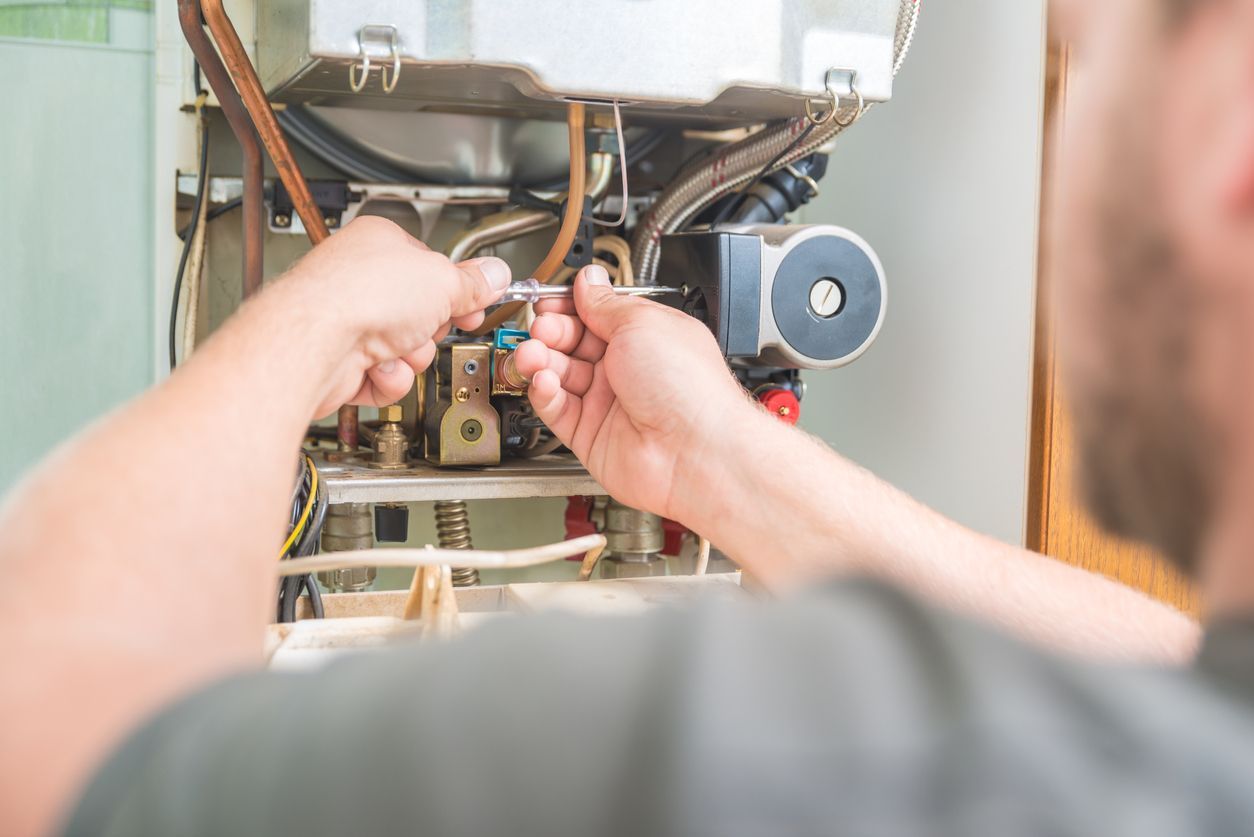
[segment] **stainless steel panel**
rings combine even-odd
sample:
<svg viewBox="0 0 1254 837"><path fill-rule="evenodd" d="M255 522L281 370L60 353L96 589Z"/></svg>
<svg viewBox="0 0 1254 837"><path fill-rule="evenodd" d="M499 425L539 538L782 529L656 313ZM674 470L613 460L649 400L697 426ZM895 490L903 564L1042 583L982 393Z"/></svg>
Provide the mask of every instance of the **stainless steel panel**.
<svg viewBox="0 0 1254 837"><path fill-rule="evenodd" d="M504 109L527 116L553 111L568 97L596 100L621 99L636 115L741 122L799 114L803 97L825 97L824 78L832 67L856 71L858 88L868 103L891 98L894 32L899 0L756 0L731 4L722 0L530 0L526 3L471 0L260 0L258 8L258 58L263 84L278 100L395 109ZM350 90L350 71L365 55L373 68L361 93ZM393 92L387 93L380 69L391 68L394 59L401 63ZM388 36L395 29L395 54Z"/></svg>
<svg viewBox="0 0 1254 837"><path fill-rule="evenodd" d="M405 470L384 472L353 463L317 461L319 473L326 481L331 503L421 502L453 499L466 500L603 495L606 491L570 456L550 456L524 461L516 461L497 466L468 469L441 468L421 463Z"/></svg>

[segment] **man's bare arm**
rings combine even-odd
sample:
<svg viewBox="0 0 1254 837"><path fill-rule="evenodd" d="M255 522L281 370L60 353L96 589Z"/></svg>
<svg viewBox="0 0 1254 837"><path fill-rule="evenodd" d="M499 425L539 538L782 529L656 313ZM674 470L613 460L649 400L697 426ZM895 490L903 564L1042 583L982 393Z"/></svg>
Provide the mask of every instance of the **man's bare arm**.
<svg viewBox="0 0 1254 837"><path fill-rule="evenodd" d="M533 378L531 397L539 415L566 441L608 490L623 502L677 519L708 538L770 587L785 588L837 573L855 572L886 579L951 609L979 617L1052 648L1098 657L1178 662L1190 658L1199 640L1199 626L1183 614L1113 581L977 534L937 514L797 429L784 426L749 399L729 375L709 333L689 317L646 300L618 297L586 280L608 281L596 267L586 269L577 283L575 301L550 302L532 327L533 340L519 348L518 367Z"/></svg>
<svg viewBox="0 0 1254 837"><path fill-rule="evenodd" d="M96 762L129 729L160 704L220 674L260 663L262 629L274 604L273 565L281 542L302 439L309 421L347 401L387 404L406 393L449 320L472 326L509 277L504 263L491 259L455 267L384 220L362 218L344 229L250 302L168 380L62 447L17 488L0 511L0 563L7 583L0 589L0 632L5 638L9 670L0 687L0 809L6 812L6 833L27 835L50 831Z"/></svg>
<svg viewBox="0 0 1254 837"><path fill-rule="evenodd" d="M680 490L677 495L678 515L717 543L730 545L731 555L770 586L787 587L837 571L879 577L954 611L976 616L1052 649L1094 657L1181 663L1191 658L1200 638L1200 627L1186 615L1117 582L975 532L943 516L836 453L821 442L752 406L738 419L738 436L755 439L754 449L770 455L745 456L743 447L705 458L703 467L686 479L720 487L719 491L694 503L695 490Z"/></svg>

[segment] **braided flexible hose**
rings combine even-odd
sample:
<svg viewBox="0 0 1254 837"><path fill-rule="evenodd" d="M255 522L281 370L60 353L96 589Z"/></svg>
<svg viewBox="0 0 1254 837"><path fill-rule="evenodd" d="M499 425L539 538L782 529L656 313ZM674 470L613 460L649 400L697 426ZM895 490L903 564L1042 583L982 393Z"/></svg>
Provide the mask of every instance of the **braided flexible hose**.
<svg viewBox="0 0 1254 837"><path fill-rule="evenodd" d="M680 229L689 219L720 198L731 193L751 180L763 166L791 145L808 124L807 117L796 117L771 126L726 147L709 158L698 161L679 173L673 183L662 192L638 225L632 242L633 262L636 284L655 284L662 236ZM813 129L804 140L779 159L773 170L777 170L807 156L839 134L858 116L854 102L840 108L833 118ZM894 39L894 76L898 72L913 39L918 17L920 0L901 0Z"/></svg>
<svg viewBox="0 0 1254 837"><path fill-rule="evenodd" d="M441 549L473 549L467 504L463 501L439 501L434 504L434 510L438 542ZM477 568L453 567L452 572L453 587L462 587L477 586L479 582L479 572Z"/></svg>

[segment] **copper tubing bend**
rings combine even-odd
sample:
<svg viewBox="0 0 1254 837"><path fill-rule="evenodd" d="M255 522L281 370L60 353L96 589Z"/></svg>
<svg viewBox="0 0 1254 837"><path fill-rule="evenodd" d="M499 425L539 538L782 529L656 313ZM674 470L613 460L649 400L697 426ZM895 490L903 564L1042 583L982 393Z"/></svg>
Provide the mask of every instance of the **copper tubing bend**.
<svg viewBox="0 0 1254 837"><path fill-rule="evenodd" d="M216 42L224 63L239 91L240 96L288 194L311 242L316 245L328 238L329 233L321 212L314 201L304 177L282 133L265 92L234 27L224 9L222 0L200 0L205 20ZM342 449L354 450L358 447L357 407L347 405L339 409L337 424L337 438Z"/></svg>
<svg viewBox="0 0 1254 837"><path fill-rule="evenodd" d="M260 289L263 273L263 172L261 151L248 114L218 54L202 30L200 4L195 0L178 0L179 21L185 37L236 138L242 153L243 196L241 209L243 222L243 259L242 292L245 299Z"/></svg>
<svg viewBox="0 0 1254 837"><path fill-rule="evenodd" d="M263 88L233 25L226 14L222 0L200 0L206 22L216 42L225 64L239 91L240 96L277 171L279 177L292 199L295 210L301 220L312 243L319 244L329 236L327 227L295 159L282 133Z"/></svg>
<svg viewBox="0 0 1254 837"><path fill-rule="evenodd" d="M585 105L573 102L567 105L569 156L569 183L566 207L557 236L547 255L531 276L543 283L551 282L562 266L576 237L582 216L586 169L584 129L585 125ZM510 303L501 306L486 318L483 324L472 333L478 335L488 332L514 316L522 307L523 303Z"/></svg>

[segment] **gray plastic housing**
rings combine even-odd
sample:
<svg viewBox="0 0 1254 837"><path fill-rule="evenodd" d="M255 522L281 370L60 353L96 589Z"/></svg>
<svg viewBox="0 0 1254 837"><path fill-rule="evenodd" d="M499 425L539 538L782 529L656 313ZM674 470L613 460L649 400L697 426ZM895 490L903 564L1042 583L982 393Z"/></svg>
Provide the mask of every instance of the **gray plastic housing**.
<svg viewBox="0 0 1254 837"><path fill-rule="evenodd" d="M727 225L715 231L673 234L663 237L658 277L659 284L687 288L684 299L674 304L708 323L725 355L747 363L781 368L826 369L844 366L862 355L878 335L886 312L887 286L882 264L870 246L852 231L832 225ZM835 282L843 298L836 312L824 317L812 308L811 291L819 282Z"/></svg>

